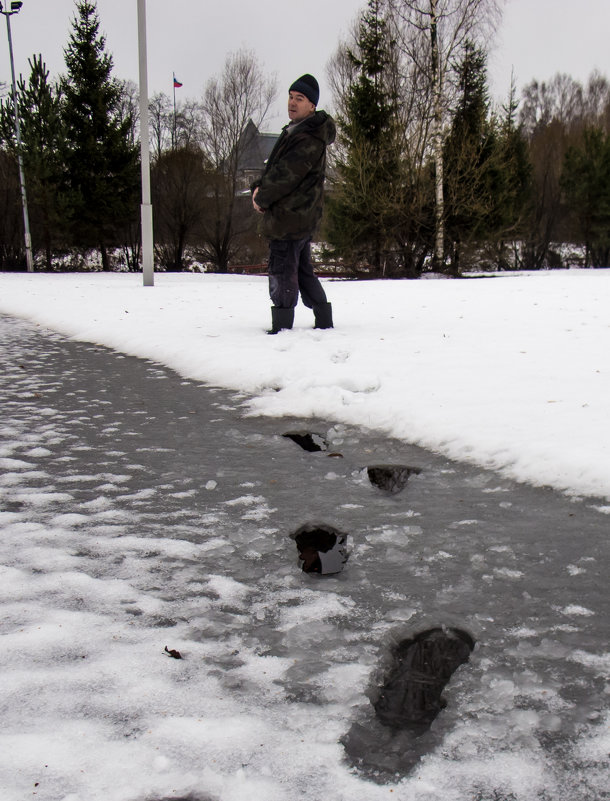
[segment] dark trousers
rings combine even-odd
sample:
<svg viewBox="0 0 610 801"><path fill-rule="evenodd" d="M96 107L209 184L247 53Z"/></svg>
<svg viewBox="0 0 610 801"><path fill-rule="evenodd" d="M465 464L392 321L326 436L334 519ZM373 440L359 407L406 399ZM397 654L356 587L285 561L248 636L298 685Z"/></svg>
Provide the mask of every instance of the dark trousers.
<svg viewBox="0 0 610 801"><path fill-rule="evenodd" d="M309 308L327 302L326 294L318 278L314 273L310 253L310 238L298 240L271 240L268 265L269 281L269 293L273 305L280 308L293 308L297 305L299 293L305 306Z"/></svg>

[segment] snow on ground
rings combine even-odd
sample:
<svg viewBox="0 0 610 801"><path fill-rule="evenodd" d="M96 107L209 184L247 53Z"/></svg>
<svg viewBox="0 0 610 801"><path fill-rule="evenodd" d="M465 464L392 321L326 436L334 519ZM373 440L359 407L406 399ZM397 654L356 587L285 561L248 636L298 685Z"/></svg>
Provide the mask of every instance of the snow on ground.
<svg viewBox="0 0 610 801"><path fill-rule="evenodd" d="M334 331L312 331L310 314L300 308L295 330L268 338L265 278L158 275L155 288L142 288L138 275L0 276L0 310L25 317L75 337L170 365L186 376L245 391L256 414L310 414L336 421L332 442L346 454L343 464L297 459L286 440L239 429L239 410L218 404L193 463L184 465L179 439L156 449L154 433L190 416L198 386L177 411L173 383L156 363L130 365L154 378L160 402L147 404L137 392L149 382L112 377L117 360L94 348L67 349L54 335L36 344L28 326L0 323L5 404L0 425L0 672L0 786L7 801L178 801L382 801L600 801L607 797L607 596L603 553L610 487L608 460L608 271L521 275L457 282L326 282L338 325ZM376 724L367 697L389 640L411 627L440 621L467 627L478 641L468 666L454 675L447 693L448 705L420 746L424 757L413 772L392 771L414 744ZM359 426L374 427L525 479L595 496L584 501L543 492L545 508L530 508L532 491L475 468L459 479L459 495L449 502L456 467L431 454L407 493L390 500L377 496L349 466L349 450L362 454ZM312 504L333 510L353 534L353 552L345 572L322 582L298 572L286 536L287 509L279 501L288 495L300 515ZM380 781L353 768L362 753L382 770ZM266 444L265 470L254 473L261 441ZM183 650L183 661L164 656L163 645Z"/></svg>
<svg viewBox="0 0 610 801"><path fill-rule="evenodd" d="M456 458L499 469L512 478L580 494L610 498L610 270L572 270L538 273L520 273L468 280L324 282L333 307L336 327L333 331L313 331L310 311L298 306L294 330L271 337L263 335L269 318L266 277L157 274L154 287L143 287L141 276L120 274L0 275L0 311L28 318L75 338L167 364L185 376L248 393L254 414L317 416L379 430Z"/></svg>

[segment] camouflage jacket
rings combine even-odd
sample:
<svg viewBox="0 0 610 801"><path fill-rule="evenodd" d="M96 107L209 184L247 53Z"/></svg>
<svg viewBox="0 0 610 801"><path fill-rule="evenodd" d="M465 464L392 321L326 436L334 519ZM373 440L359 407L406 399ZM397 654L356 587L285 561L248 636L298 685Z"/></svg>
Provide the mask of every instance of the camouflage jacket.
<svg viewBox="0 0 610 801"><path fill-rule="evenodd" d="M326 147L335 140L336 129L333 120L325 111L318 111L292 128L285 126L269 157L265 170L261 178L252 184L252 191L258 188L256 203L264 210L263 223L263 233L271 239L290 240L307 238L313 234L321 219L326 161Z"/></svg>

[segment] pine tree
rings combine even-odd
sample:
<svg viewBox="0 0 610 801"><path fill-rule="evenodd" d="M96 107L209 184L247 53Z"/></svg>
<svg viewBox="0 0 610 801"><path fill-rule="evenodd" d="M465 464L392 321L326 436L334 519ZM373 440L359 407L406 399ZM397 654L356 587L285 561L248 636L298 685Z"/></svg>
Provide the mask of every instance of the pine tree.
<svg viewBox="0 0 610 801"><path fill-rule="evenodd" d="M348 56L356 71L357 78L348 91L344 115L338 118L340 140L345 155L336 164L338 176L336 191L328 198L327 219L327 238L338 254L370 263L378 272L382 272L396 219L399 188L400 162L397 131L396 98L391 89L392 48L383 14L383 0L369 0L368 7L361 20L355 51L348 51Z"/></svg>
<svg viewBox="0 0 610 801"><path fill-rule="evenodd" d="M498 179L497 171L501 168L498 156L498 143L495 127L490 119L487 89L486 60L485 52L467 42L463 58L458 67L460 96L443 152L445 210L446 216L445 235L450 244L451 260L449 271L451 275L459 276L464 248L474 243L478 244L492 231Z"/></svg>
<svg viewBox="0 0 610 801"><path fill-rule="evenodd" d="M61 229L60 222L65 213L61 190L62 166L59 154L62 148L63 132L60 114L60 95L57 89L49 83L49 73L40 54L29 60L30 74L28 84L21 76L17 84L17 96L22 142L22 153L28 190L28 200L34 248L41 247L45 250L45 261L48 269L52 268L53 249ZM15 153L16 145L14 134L14 112L12 99L0 105L0 136L8 143L11 150Z"/></svg>
<svg viewBox="0 0 610 801"><path fill-rule="evenodd" d="M517 102L515 88L512 84L503 118L495 122L497 131L496 152L498 167L495 171L495 181L492 188L494 204L488 215L490 232L495 239L495 260L498 267L502 269L510 268L506 250L506 240L522 240L525 235L527 217L531 208L532 186L532 170L528 152L528 146L521 126L516 123ZM514 263L513 269L519 265Z"/></svg>
<svg viewBox="0 0 610 801"><path fill-rule="evenodd" d="M72 204L72 228L76 241L84 247L99 246L101 253L103 270L110 269L107 247L116 243L118 232L124 224L137 216L138 164L137 148L130 140L131 120L121 114L120 84L111 78L113 62L106 50L104 36L99 33L100 22L94 0L77 0L77 11L65 56L67 72L62 84L63 96L63 118L66 136L64 152L67 186Z"/></svg>

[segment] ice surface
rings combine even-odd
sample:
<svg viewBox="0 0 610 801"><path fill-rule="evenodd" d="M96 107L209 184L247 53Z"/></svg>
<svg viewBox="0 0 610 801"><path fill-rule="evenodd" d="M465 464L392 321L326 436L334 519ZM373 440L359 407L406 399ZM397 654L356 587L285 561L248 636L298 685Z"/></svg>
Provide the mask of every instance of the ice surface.
<svg viewBox="0 0 610 801"><path fill-rule="evenodd" d="M345 459L332 462L333 482L325 454L304 454L281 437L285 421L240 417L242 399L219 392L213 410L196 384L182 386L168 370L165 381L133 359L122 360L51 336L41 341L33 328L13 321L0 325L4 454L28 467L9 463L0 485L1 686L0 781L6 801L35 797L48 801L156 801L167 798L278 800L404 801L602 801L607 793L608 672L607 515L593 502L528 487L476 466L465 467L345 423L313 421L330 442L338 434ZM427 735L417 741L376 728L371 701L393 643L417 630L443 623L468 629L478 642L470 661L455 673L445 692L447 705ZM289 533L314 516L348 530L354 549L345 570L334 579L300 573ZM358 478L364 465L372 462L421 465L400 494L388 497ZM41 417L39 393L60 374L63 384ZM367 745L367 763L357 766L344 743L349 736ZM100 433L120 422L128 437ZM31 447L46 447L51 454L25 458ZM183 660L169 659L164 647L179 649ZM104 389L113 403L97 403Z"/></svg>

